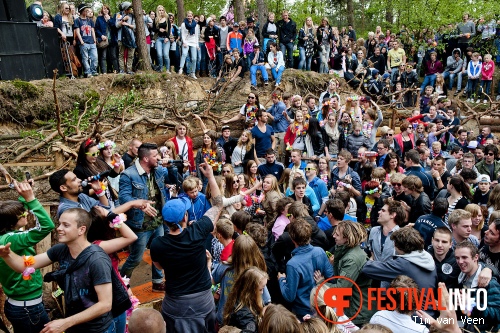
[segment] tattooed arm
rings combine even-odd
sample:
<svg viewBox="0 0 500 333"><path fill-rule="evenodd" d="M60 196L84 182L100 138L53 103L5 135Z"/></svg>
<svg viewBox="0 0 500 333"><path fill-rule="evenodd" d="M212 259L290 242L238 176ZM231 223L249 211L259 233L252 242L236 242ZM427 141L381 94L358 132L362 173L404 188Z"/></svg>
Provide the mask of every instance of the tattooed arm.
<svg viewBox="0 0 500 333"><path fill-rule="evenodd" d="M208 185L212 194L212 198L211 201L213 206L203 215L210 218L215 228L215 224L217 221L223 208L223 197L217 184L215 178L213 174L213 169L206 161L198 166L200 171L208 180Z"/></svg>

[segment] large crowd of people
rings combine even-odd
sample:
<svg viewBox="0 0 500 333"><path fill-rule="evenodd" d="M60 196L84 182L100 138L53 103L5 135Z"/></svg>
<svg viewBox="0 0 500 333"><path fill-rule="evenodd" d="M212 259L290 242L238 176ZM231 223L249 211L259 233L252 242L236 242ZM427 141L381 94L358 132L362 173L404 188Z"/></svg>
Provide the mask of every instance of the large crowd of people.
<svg viewBox="0 0 500 333"><path fill-rule="evenodd" d="M235 117L221 121L220 134L195 116L204 133L202 146L195 151L188 124L180 122L175 129L175 136L160 146L133 138L124 154L120 154L114 141L89 138L80 144L75 168L55 171L49 178L50 188L59 195L57 243L45 253L36 253L33 247L56 227L32 192L33 180L12 183L20 199L0 202L0 282L6 295L5 314L16 332L264 332L423 332L496 331L500 328L500 169L499 140L486 125L477 134L463 127L458 106L446 97L446 85L426 71L420 105L394 129L383 125L383 111L369 95L339 96L339 80L333 77L318 98L274 90L267 110L253 89ZM170 70L172 49L177 43L167 31L178 31L183 38L180 73L190 56L189 75L194 77L200 57L200 71L211 71L200 52L201 30L209 40L228 40L225 51L230 51L240 67L264 66L266 57L248 58L249 54L269 51L272 73L277 81L285 68L293 67L293 46L298 27L284 11L283 20L275 23L273 14L262 28L262 50L257 46L258 27L249 19L246 31L237 22L225 38L209 16L206 27L190 13L179 29L161 5L156 12L158 62ZM310 41L318 39L322 48L320 68L326 72L334 68L339 47L325 18L318 29L310 19L298 33L301 60L306 70L312 69ZM472 289L488 297L486 309L475 303L455 311L443 303L440 308L418 309L404 288L433 289L448 301L448 288ZM151 292L164 293L160 316L155 310L138 309L128 281L149 247L152 263ZM374 39L393 44L386 60L389 80L410 77L419 63L410 66L394 37L379 30L367 40L376 57L379 50ZM42 282L55 281L64 292L65 318L50 320L43 303ZM369 301L369 288L396 288L396 310L380 309ZM329 288L353 288L348 305L342 313L331 307ZM119 66L133 60L133 50L122 42L119 46ZM122 3L121 27L133 27L130 3ZM230 136L233 122L245 123L240 138ZM40 268L59 262L59 269L42 277ZM78 21L89 21L90 8L82 4ZM356 81L357 68L343 72L345 80ZM351 26L343 32L348 40L358 41ZM26 230L28 214L35 215L36 227ZM121 267L117 253L125 248L129 255ZM468 37L460 35L459 46L469 52ZM112 20L109 6L96 20ZM477 57L472 51L469 63L477 74ZM356 63L365 63L366 56L359 46ZM474 26L465 15L461 30ZM64 3L60 9L72 18L70 6ZM468 76L469 95L474 84L475 74ZM437 53L429 52L431 69ZM223 47L216 43L216 59ZM459 62L460 53L453 52L452 58ZM329 279L341 275L347 279Z"/></svg>
<svg viewBox="0 0 500 333"><path fill-rule="evenodd" d="M161 72L185 74L194 80L201 76L238 81L249 71L251 88L257 88L257 72L261 73L263 86L267 86L271 78L279 86L285 68L334 74L344 79L353 87L362 86L366 93L381 96L399 106L414 107L418 90L423 94L429 86L439 95L465 96L470 103L487 103L491 94L495 65L500 65L500 25L494 16L480 16L474 19L466 12L461 22L448 24L437 29L410 30L403 26L399 31L383 30L379 25L365 37L358 36L352 25L340 29L329 24L328 18L324 17L317 23L310 16L303 22L295 22L286 10L282 12L280 21L273 12L268 13L266 22L261 28L254 14L239 22L229 18L233 15L222 16L187 13L182 22L176 22L175 14L167 13L164 6L160 5L153 9L143 13L148 59L140 59L150 63L155 70ZM116 12L105 3L96 13L90 5L82 4L77 7L62 1L53 17L46 12L40 25L57 28L61 40L75 46L82 63L81 74L87 77L108 73L133 73L138 61L136 25L131 2L121 2ZM500 84L498 89L496 100L500 100Z"/></svg>

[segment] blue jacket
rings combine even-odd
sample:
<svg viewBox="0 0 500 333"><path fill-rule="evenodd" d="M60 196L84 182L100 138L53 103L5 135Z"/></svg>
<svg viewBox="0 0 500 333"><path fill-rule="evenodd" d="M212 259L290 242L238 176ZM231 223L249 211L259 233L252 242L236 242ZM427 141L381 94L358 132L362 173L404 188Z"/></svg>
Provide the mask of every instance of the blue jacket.
<svg viewBox="0 0 500 333"><path fill-rule="evenodd" d="M317 198L313 189L308 185L307 184L305 192L305 196L310 200L312 209L314 214L318 212L321 207L321 202L319 202ZM295 193L290 189L292 188L288 188L285 193L286 196L290 196Z"/></svg>
<svg viewBox="0 0 500 333"><path fill-rule="evenodd" d="M119 186L120 190L119 199L119 204L124 204L130 201L138 199L148 199L149 196L147 183L148 179L147 175L140 165L138 159L136 162L120 174ZM160 166L154 169L155 180L157 185L160 190L162 200L161 207L165 204L167 196L167 191L165 185L165 179L168 179L168 172L166 168ZM126 224L132 228L141 229L144 218L144 213L141 209L133 208L126 212L127 216Z"/></svg>
<svg viewBox="0 0 500 333"><path fill-rule="evenodd" d="M289 123L285 116L283 115L283 111L286 111L286 106L283 102L279 101L278 103L272 105L267 111L269 113L273 116L274 120L272 124L273 129L275 133L279 133L286 132L289 125Z"/></svg>
<svg viewBox="0 0 500 333"><path fill-rule="evenodd" d="M185 197L192 202L192 206L188 211L188 221L196 221L200 219L205 213L209 209L211 208L211 204L209 202L206 198L205 194L199 192L196 198L194 199L189 198L185 193L182 194L178 197Z"/></svg>
<svg viewBox="0 0 500 333"><path fill-rule="evenodd" d="M422 173L422 168L419 166L414 166L406 169L405 174L406 176L412 175L416 176L421 179L425 193L429 196L430 200L434 200L434 191L435 185L434 180L430 174L423 172Z"/></svg>
<svg viewBox="0 0 500 333"><path fill-rule="evenodd" d="M292 311L300 318L310 313L310 295L311 291L316 285L313 275L315 270L319 270L326 279L333 276L333 268L328 259L324 250L318 247L314 247L308 243L308 245L297 247L292 252L292 257L288 262L286 266L286 278L280 278L279 281L280 290L285 300L292 303Z"/></svg>
<svg viewBox="0 0 500 333"><path fill-rule="evenodd" d="M327 198L328 200L329 194L329 193L326 185L324 181L317 177L315 177L312 181L307 184L313 189L318 201L320 206L323 202L323 198Z"/></svg>
<svg viewBox="0 0 500 333"><path fill-rule="evenodd" d="M350 167L349 166L346 175L350 175L352 179L352 186L357 190L360 192L362 191L360 178L358 173L355 171ZM339 170L338 168L334 168L331 172L331 180L333 184L334 187L337 188L337 181L343 179L340 179L339 174Z"/></svg>

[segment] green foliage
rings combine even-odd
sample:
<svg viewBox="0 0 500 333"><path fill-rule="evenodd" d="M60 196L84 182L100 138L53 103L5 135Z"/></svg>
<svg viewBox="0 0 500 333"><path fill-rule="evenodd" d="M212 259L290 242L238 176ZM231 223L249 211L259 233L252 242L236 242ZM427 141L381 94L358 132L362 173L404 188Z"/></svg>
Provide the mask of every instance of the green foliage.
<svg viewBox="0 0 500 333"><path fill-rule="evenodd" d="M32 137L33 138L37 138L42 140L46 137L37 129L33 129L31 130L27 130L25 131L21 130L19 134L22 138Z"/></svg>
<svg viewBox="0 0 500 333"><path fill-rule="evenodd" d="M143 101L136 89L134 87L125 94L116 95L112 95L109 99L106 104L106 111L114 113L121 114L124 108L131 106L137 107L142 105ZM134 108L128 108L128 112L133 113Z"/></svg>
<svg viewBox="0 0 500 333"><path fill-rule="evenodd" d="M28 82L16 79L16 80L12 81L13 86L19 90L24 96L31 97L38 97L40 94L40 90L34 85Z"/></svg>

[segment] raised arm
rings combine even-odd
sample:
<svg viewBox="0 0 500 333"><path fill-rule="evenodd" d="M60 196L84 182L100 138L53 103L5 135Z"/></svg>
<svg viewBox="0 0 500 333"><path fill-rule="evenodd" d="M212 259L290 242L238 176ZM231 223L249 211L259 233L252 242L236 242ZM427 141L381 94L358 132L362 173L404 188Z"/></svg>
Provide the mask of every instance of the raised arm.
<svg viewBox="0 0 500 333"><path fill-rule="evenodd" d="M208 180L208 185L212 194L212 207L203 215L210 218L215 228L215 224L218 219L223 208L223 197L217 184L213 172L213 168L208 164L206 160L198 166L200 171Z"/></svg>
<svg viewBox="0 0 500 333"><path fill-rule="evenodd" d="M0 256L7 264L13 270L19 273L22 273L26 267L23 258L10 250L11 244L12 243L8 243L8 244L0 246ZM48 257L47 253L43 253L35 256L34 259L35 263L30 266L36 269L44 267L53 263Z"/></svg>

